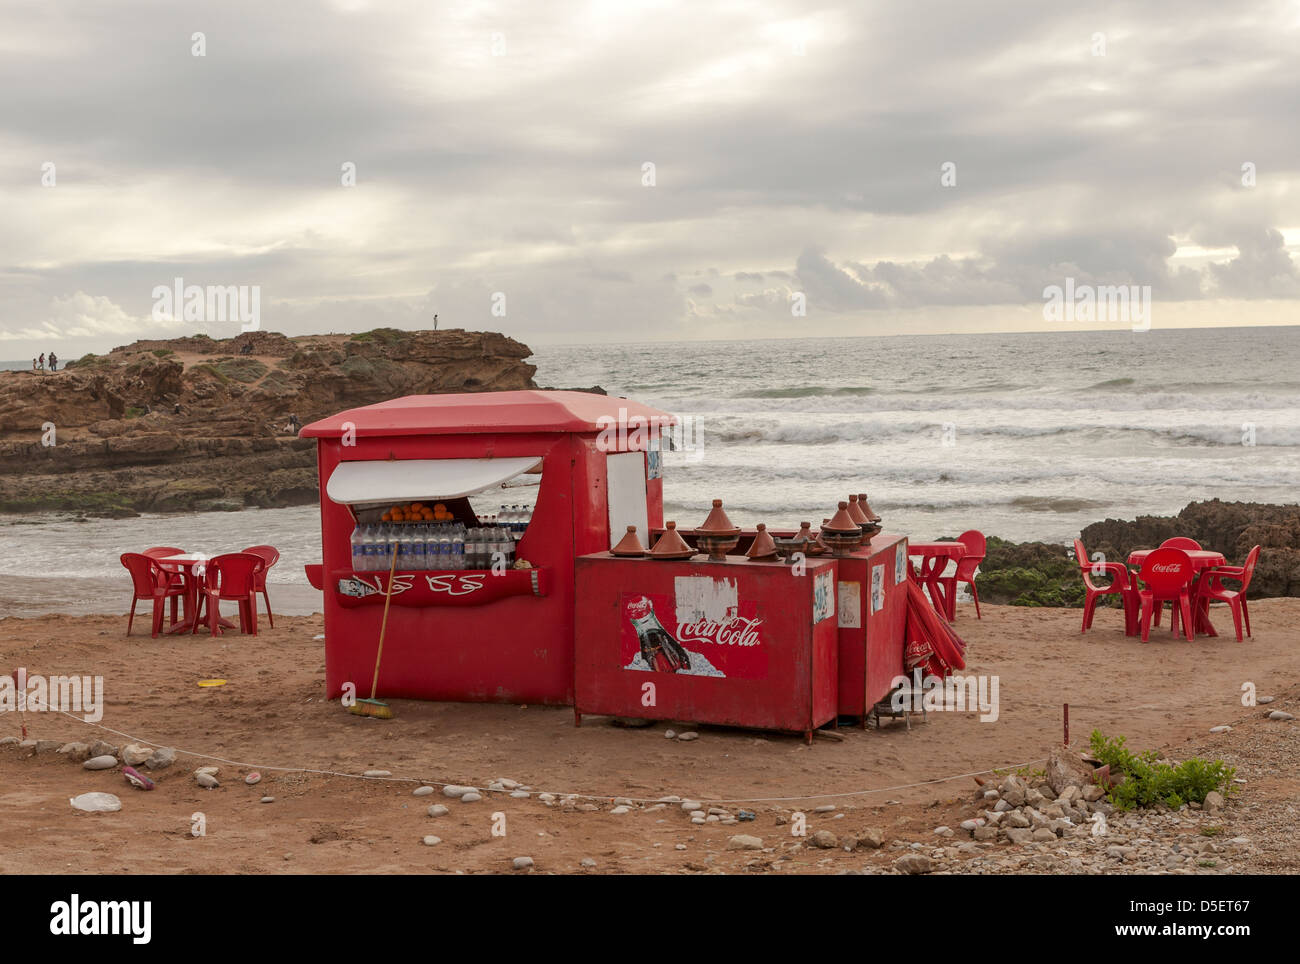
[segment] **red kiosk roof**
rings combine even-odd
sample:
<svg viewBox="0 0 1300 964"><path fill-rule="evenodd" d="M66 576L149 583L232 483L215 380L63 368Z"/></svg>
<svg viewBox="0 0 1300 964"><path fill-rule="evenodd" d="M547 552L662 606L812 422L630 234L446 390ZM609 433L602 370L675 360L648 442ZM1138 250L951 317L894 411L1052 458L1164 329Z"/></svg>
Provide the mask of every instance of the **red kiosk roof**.
<svg viewBox="0 0 1300 964"><path fill-rule="evenodd" d="M300 437L342 437L345 423L352 423L358 436L391 436L494 433L576 433L593 432L612 427L608 419L619 419L621 411L626 417L657 418L660 425L676 423L676 416L628 399L571 391L522 390L518 391L408 396L348 410L302 427Z"/></svg>

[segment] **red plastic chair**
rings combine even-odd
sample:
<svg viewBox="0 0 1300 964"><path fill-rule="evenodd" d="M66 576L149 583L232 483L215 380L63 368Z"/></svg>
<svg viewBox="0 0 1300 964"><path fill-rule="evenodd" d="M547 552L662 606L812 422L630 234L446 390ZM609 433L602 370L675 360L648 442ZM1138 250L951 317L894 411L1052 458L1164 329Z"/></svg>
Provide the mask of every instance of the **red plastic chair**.
<svg viewBox="0 0 1300 964"><path fill-rule="evenodd" d="M1193 622L1189 589L1194 573L1190 558L1184 550L1171 547L1162 547L1148 553L1138 576L1145 585L1139 591L1142 609L1142 641L1149 641L1149 631L1153 613L1163 607L1165 600L1171 603L1171 632L1177 635L1179 615L1182 615L1184 632L1189 642L1193 639Z"/></svg>
<svg viewBox="0 0 1300 964"><path fill-rule="evenodd" d="M1081 540L1075 538L1074 545L1077 559L1085 585L1086 593L1081 632L1085 632L1091 628L1098 598L1103 595L1120 594L1125 613L1125 635L1133 635L1137 631L1139 598L1137 589L1126 566L1118 562L1095 563L1090 561ZM1108 585L1098 586L1092 582L1092 575L1108 576L1112 580Z"/></svg>
<svg viewBox="0 0 1300 964"><path fill-rule="evenodd" d="M172 599L172 625L176 624L176 599L185 592L182 586L172 584L169 574L160 566L156 559L141 553L125 553L120 556L121 562L131 575L133 584L133 596L128 622L127 637L131 632L138 601L151 600L153 605L151 637L156 639L163 625L166 599Z"/></svg>
<svg viewBox="0 0 1300 964"><path fill-rule="evenodd" d="M1197 604L1203 602L1208 606L1210 601L1228 602L1232 613L1238 643L1243 641L1242 626L1244 617L1246 635L1252 637L1246 594L1261 550L1261 546L1257 545L1250 550L1242 567L1215 567L1204 571L1198 581ZM1237 591L1226 589L1220 581L1225 578L1241 582L1241 588Z"/></svg>
<svg viewBox="0 0 1300 964"><path fill-rule="evenodd" d="M1198 551L1202 549L1201 545L1195 540L1188 537L1173 537L1162 542L1160 548L1174 548L1186 550Z"/></svg>
<svg viewBox="0 0 1300 964"><path fill-rule="evenodd" d="M956 587L958 582L967 583L970 587L977 613L977 619L981 619L978 592L974 581L976 569L986 554L986 537L977 530L970 530L961 534L957 539L965 548L966 552L957 562L954 575L939 578L939 582L944 585L947 598L953 601L953 607L955 612Z"/></svg>
<svg viewBox="0 0 1300 964"><path fill-rule="evenodd" d="M261 593L265 603L270 626L274 629L274 622L266 586L266 576L269 571L280 559L280 553L274 547L267 545L259 545L246 548L242 552L256 555L262 558L265 564L264 568L256 577L257 582L256 591Z"/></svg>
<svg viewBox="0 0 1300 964"><path fill-rule="evenodd" d="M185 550L174 547L153 547L144 550L143 554L159 561L162 569L168 574L170 583L177 586L184 587L184 571L173 564L169 564L161 561L167 557L184 554ZM177 600L173 599L171 605L171 619L174 624L177 620Z"/></svg>
<svg viewBox="0 0 1300 964"><path fill-rule="evenodd" d="M204 613L206 608L206 621L212 636L221 634L219 603L222 599L238 601L241 632L257 636L255 584L257 573L266 566L261 556L249 553L232 553L221 555L207 561L193 632L204 622Z"/></svg>

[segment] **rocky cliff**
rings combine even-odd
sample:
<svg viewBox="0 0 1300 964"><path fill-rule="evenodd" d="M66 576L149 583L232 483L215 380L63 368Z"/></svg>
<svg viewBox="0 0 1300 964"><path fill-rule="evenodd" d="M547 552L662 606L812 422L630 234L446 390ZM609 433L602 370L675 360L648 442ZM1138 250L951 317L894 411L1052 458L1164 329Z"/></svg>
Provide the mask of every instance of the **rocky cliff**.
<svg viewBox="0 0 1300 964"><path fill-rule="evenodd" d="M101 356L88 355L56 373L0 372L0 511L70 510L93 515L285 506L316 501L315 442L297 438L288 426L291 413L305 423L341 410L410 394L514 390L534 387L529 347L497 333L458 330L406 332L380 329L355 335L287 337L273 332L249 332L224 341L198 336L161 341L139 341Z"/></svg>

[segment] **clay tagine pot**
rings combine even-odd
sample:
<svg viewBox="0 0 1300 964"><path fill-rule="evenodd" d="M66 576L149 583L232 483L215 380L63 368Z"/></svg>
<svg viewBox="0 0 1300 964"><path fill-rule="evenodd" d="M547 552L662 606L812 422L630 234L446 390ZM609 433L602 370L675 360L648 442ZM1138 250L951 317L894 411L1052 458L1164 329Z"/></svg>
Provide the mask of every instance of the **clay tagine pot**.
<svg viewBox="0 0 1300 964"><path fill-rule="evenodd" d="M843 558L860 546L863 539L863 531L859 524L854 521L848 510L849 502L841 501L835 514L821 529L820 540L830 548L833 556Z"/></svg>
<svg viewBox="0 0 1300 964"><path fill-rule="evenodd" d="M666 531L659 537L649 555L651 559L662 560L681 560L688 559L695 555L696 551L689 546L677 531L675 522L671 521L666 523Z"/></svg>
<svg viewBox="0 0 1300 964"><path fill-rule="evenodd" d="M622 538L610 551L611 555L618 557L643 557L648 554L637 536L637 526L629 525L626 533Z"/></svg>
<svg viewBox="0 0 1300 964"><path fill-rule="evenodd" d="M776 543L772 536L767 532L765 523L758 523L757 528L757 533L754 540L746 554L747 558L752 561L762 561L776 559L778 555Z"/></svg>
<svg viewBox="0 0 1300 964"><path fill-rule="evenodd" d="M774 539L777 552L780 558L788 563L793 563L793 556L797 553L807 556L812 549L815 553L815 538L812 533L810 523L805 521L801 523L801 528L795 536L788 538Z"/></svg>
<svg viewBox="0 0 1300 964"><path fill-rule="evenodd" d="M714 498L711 510L703 525L694 530L698 547L707 553L710 560L716 562L725 561L727 552L738 544L741 529L732 524L722 507L722 500Z"/></svg>
<svg viewBox="0 0 1300 964"><path fill-rule="evenodd" d="M869 525L871 521L862 509L859 500L859 496L851 494L848 500L848 512L855 522L861 527Z"/></svg>
<svg viewBox="0 0 1300 964"><path fill-rule="evenodd" d="M881 517L874 513L867 501L867 495L861 492L858 496L858 502L861 510L870 522L877 523L881 522Z"/></svg>

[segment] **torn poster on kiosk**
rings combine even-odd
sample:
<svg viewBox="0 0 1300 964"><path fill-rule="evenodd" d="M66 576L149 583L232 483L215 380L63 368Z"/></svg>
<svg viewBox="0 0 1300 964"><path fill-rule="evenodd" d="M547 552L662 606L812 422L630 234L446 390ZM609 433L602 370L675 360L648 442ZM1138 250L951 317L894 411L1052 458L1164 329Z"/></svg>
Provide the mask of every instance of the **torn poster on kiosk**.
<svg viewBox="0 0 1300 964"><path fill-rule="evenodd" d="M621 605L625 614L621 644L621 664L629 670L724 678L762 679L767 676L767 653L762 641L762 618L757 601L740 600L735 579L685 576L674 579L674 596L630 592L621 594Z"/></svg>

